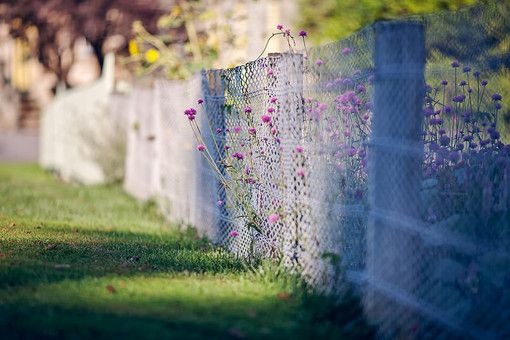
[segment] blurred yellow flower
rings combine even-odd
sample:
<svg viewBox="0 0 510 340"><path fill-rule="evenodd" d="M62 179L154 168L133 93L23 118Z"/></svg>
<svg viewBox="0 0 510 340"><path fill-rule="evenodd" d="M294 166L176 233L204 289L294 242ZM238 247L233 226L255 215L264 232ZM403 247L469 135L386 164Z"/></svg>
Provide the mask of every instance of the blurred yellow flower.
<svg viewBox="0 0 510 340"><path fill-rule="evenodd" d="M171 15L175 17L178 17L182 12L182 11L181 7L177 5L178 6L174 6L171 11Z"/></svg>
<svg viewBox="0 0 510 340"><path fill-rule="evenodd" d="M156 50L151 48L145 52L145 60L151 64L155 62L159 59L160 54L159 51Z"/></svg>
<svg viewBox="0 0 510 340"><path fill-rule="evenodd" d="M131 55L135 55L139 54L139 49L137 44L135 40L133 39L132 38L129 42L128 46L128 50L130 54Z"/></svg>

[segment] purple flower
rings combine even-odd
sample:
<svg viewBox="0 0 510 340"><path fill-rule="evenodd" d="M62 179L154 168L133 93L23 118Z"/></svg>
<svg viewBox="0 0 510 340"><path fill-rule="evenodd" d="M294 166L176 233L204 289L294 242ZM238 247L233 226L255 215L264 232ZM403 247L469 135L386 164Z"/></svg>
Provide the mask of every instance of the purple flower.
<svg viewBox="0 0 510 340"><path fill-rule="evenodd" d="M322 59L317 59L315 62L316 65L319 66L323 65L323 63L324 63Z"/></svg>
<svg viewBox="0 0 510 340"><path fill-rule="evenodd" d="M491 131L490 135L491 139L496 140L500 138L500 133L496 130L492 130L494 131Z"/></svg>
<svg viewBox="0 0 510 340"><path fill-rule="evenodd" d="M451 162L456 163L457 163L460 158L460 156L458 152L454 151L453 151L449 153L448 157Z"/></svg>
<svg viewBox="0 0 510 340"><path fill-rule="evenodd" d="M238 236L238 232L234 230L229 233L229 234L231 237L235 237Z"/></svg>
<svg viewBox="0 0 510 340"><path fill-rule="evenodd" d="M480 76L480 72L476 71L473 73L474 77L478 78Z"/></svg>
<svg viewBox="0 0 510 340"><path fill-rule="evenodd" d="M351 48L347 47L346 47L342 49L342 54L347 55L348 55L352 52Z"/></svg>
<svg viewBox="0 0 510 340"><path fill-rule="evenodd" d="M234 129L233 127L234 133L238 133L243 129L239 126L235 126Z"/></svg>
<svg viewBox="0 0 510 340"><path fill-rule="evenodd" d="M302 178L304 178L305 174L305 172L303 168L301 168L296 171L296 175Z"/></svg>
<svg viewBox="0 0 510 340"><path fill-rule="evenodd" d="M492 95L492 99L495 101L500 101L502 100L502 96L499 94L497 93L495 93Z"/></svg>
<svg viewBox="0 0 510 340"><path fill-rule="evenodd" d="M202 144L201 144L197 146L197 150L200 151L204 151L205 150L205 146Z"/></svg>
<svg viewBox="0 0 510 340"><path fill-rule="evenodd" d="M224 201L220 200L218 200L217 203L218 206L222 206L224 203Z"/></svg>
<svg viewBox="0 0 510 340"><path fill-rule="evenodd" d="M193 121L197 112L194 108L189 108L184 111L184 115L186 115L190 121Z"/></svg>
<svg viewBox="0 0 510 340"><path fill-rule="evenodd" d="M274 104L275 103L277 102L277 98L276 97L272 97L271 99L270 97L270 103Z"/></svg>
<svg viewBox="0 0 510 340"><path fill-rule="evenodd" d="M245 113L251 113L252 111L251 107L249 106L247 106L244 110Z"/></svg>
<svg viewBox="0 0 510 340"><path fill-rule="evenodd" d="M267 71L267 76L272 76L274 74L272 69L270 67Z"/></svg>
<svg viewBox="0 0 510 340"><path fill-rule="evenodd" d="M454 68L458 68L460 65L458 61L453 61L451 64L452 67Z"/></svg>
<svg viewBox="0 0 510 340"><path fill-rule="evenodd" d="M226 145L224 147L225 150L229 150L230 148L230 146Z"/></svg>
<svg viewBox="0 0 510 340"><path fill-rule="evenodd" d="M217 134L219 134L223 131L222 130L221 128L217 128L216 131Z"/></svg>
<svg viewBox="0 0 510 340"><path fill-rule="evenodd" d="M282 30L284 26L280 24L279 23L276 27L277 30Z"/></svg>
<svg viewBox="0 0 510 340"><path fill-rule="evenodd" d="M496 110L500 110L502 107L502 105L498 102L495 103L495 108Z"/></svg>
<svg viewBox="0 0 510 340"><path fill-rule="evenodd" d="M263 115L262 114L261 119L263 123L269 123L267 124L271 123L272 118L270 117L272 116L267 115Z"/></svg>
<svg viewBox="0 0 510 340"><path fill-rule="evenodd" d="M271 130L271 132L273 135L277 133L277 129L274 127L272 127Z"/></svg>
<svg viewBox="0 0 510 340"><path fill-rule="evenodd" d="M355 156L357 152L356 148L352 147L350 147L348 151L348 155L351 157Z"/></svg>
<svg viewBox="0 0 510 340"><path fill-rule="evenodd" d="M453 102L460 103L464 102L464 101L466 97L465 95L459 95L452 98Z"/></svg>
<svg viewBox="0 0 510 340"><path fill-rule="evenodd" d="M280 217L279 215L274 213L274 214L269 215L267 220L270 225L274 224L278 221Z"/></svg>
<svg viewBox="0 0 510 340"><path fill-rule="evenodd" d="M269 107L267 110L268 113L272 113L276 110L272 107Z"/></svg>
<svg viewBox="0 0 510 340"><path fill-rule="evenodd" d="M483 147L489 144L490 142L490 140L486 139L488 140L481 140L480 142L480 146Z"/></svg>
<svg viewBox="0 0 510 340"><path fill-rule="evenodd" d="M363 84L359 84L356 89L358 93L364 93L366 90L365 86Z"/></svg>
<svg viewBox="0 0 510 340"><path fill-rule="evenodd" d="M464 67L463 70L464 73L467 73L471 71L471 68L469 67Z"/></svg>
<svg viewBox="0 0 510 340"><path fill-rule="evenodd" d="M238 160L242 160L244 159L244 155L242 153L236 152L233 155L232 153L232 157L237 159Z"/></svg>
<svg viewBox="0 0 510 340"><path fill-rule="evenodd" d="M251 127L253 128L248 128L248 132L253 135L257 134L256 133L256 128L255 128Z"/></svg>
<svg viewBox="0 0 510 340"><path fill-rule="evenodd" d="M465 80L461 80L459 84L461 86L466 86L467 84Z"/></svg>
<svg viewBox="0 0 510 340"><path fill-rule="evenodd" d="M442 85L446 86L448 83L448 81L446 80L442 80L441 83Z"/></svg>
<svg viewBox="0 0 510 340"><path fill-rule="evenodd" d="M481 83L482 86L485 86L489 83L488 82L487 80L483 80Z"/></svg>
<svg viewBox="0 0 510 340"><path fill-rule="evenodd" d="M443 146L448 146L450 142L450 137L449 137L446 135L442 135L439 139L440 144Z"/></svg>
<svg viewBox="0 0 510 340"><path fill-rule="evenodd" d="M307 35L307 32L303 30L302 29L299 33L299 36L304 37L308 36Z"/></svg>
<svg viewBox="0 0 510 340"><path fill-rule="evenodd" d="M295 151L298 153L302 153L304 150L304 148L303 147L298 145L298 146L295 147Z"/></svg>
<svg viewBox="0 0 510 340"><path fill-rule="evenodd" d="M197 100L198 104L201 104L205 101L201 98L200 98Z"/></svg>
<svg viewBox="0 0 510 340"><path fill-rule="evenodd" d="M320 112L321 110L321 112L326 110L327 108L327 104L323 103L319 103L318 108Z"/></svg>
<svg viewBox="0 0 510 340"><path fill-rule="evenodd" d="M434 111L433 107L429 106L427 107L423 110L424 114L426 117L430 117L430 116L434 115Z"/></svg>
<svg viewBox="0 0 510 340"><path fill-rule="evenodd" d="M291 36L291 32L290 29L287 29L284 31L285 35L290 36Z"/></svg>

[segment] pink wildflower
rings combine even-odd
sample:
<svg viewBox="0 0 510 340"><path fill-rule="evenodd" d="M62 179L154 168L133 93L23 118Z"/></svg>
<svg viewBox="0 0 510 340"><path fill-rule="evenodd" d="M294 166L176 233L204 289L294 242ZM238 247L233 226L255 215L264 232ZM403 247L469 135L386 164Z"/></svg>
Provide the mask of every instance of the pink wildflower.
<svg viewBox="0 0 510 340"><path fill-rule="evenodd" d="M302 146L297 146L296 145L295 150L297 153L302 153L304 150Z"/></svg>
<svg viewBox="0 0 510 340"><path fill-rule="evenodd" d="M347 47L346 46L343 50L342 48L342 52L344 55L348 55L352 52L351 48Z"/></svg>
<svg viewBox="0 0 510 340"><path fill-rule="evenodd" d="M217 134L219 134L223 131L222 130L221 128L217 128L216 131Z"/></svg>
<svg viewBox="0 0 510 340"><path fill-rule="evenodd" d="M256 128L248 128L248 132L253 135L257 134L256 133Z"/></svg>
<svg viewBox="0 0 510 340"><path fill-rule="evenodd" d="M237 159L238 160L242 160L244 159L244 155L242 153L236 152L233 155L232 153L232 157Z"/></svg>
<svg viewBox="0 0 510 340"><path fill-rule="evenodd" d="M271 130L271 132L273 135L277 133L277 129L274 127L272 127Z"/></svg>
<svg viewBox="0 0 510 340"><path fill-rule="evenodd" d="M241 127L239 126L235 126L234 129L234 133L239 133L241 131Z"/></svg>
<svg viewBox="0 0 510 340"><path fill-rule="evenodd" d="M278 214L273 214L269 215L267 220L270 225L271 223L271 225L276 223L279 219L280 218Z"/></svg>
<svg viewBox="0 0 510 340"><path fill-rule="evenodd" d="M218 200L217 203L218 206L221 206L225 203L221 200Z"/></svg>
<svg viewBox="0 0 510 340"><path fill-rule="evenodd" d="M263 123L271 123L272 119L271 116L267 115L262 115L261 119Z"/></svg>
<svg viewBox="0 0 510 340"><path fill-rule="evenodd" d="M205 146L202 144L201 144L197 146L197 150L200 151L204 151L205 150Z"/></svg>
<svg viewBox="0 0 510 340"><path fill-rule="evenodd" d="M315 62L316 65L319 66L323 65L323 63L324 63L322 59L317 59Z"/></svg>
<svg viewBox="0 0 510 340"><path fill-rule="evenodd" d="M272 97L270 100L270 104L271 103L273 104L277 102L277 98L276 97Z"/></svg>
<svg viewBox="0 0 510 340"><path fill-rule="evenodd" d="M268 113L272 113L276 110L272 107L269 107L267 110Z"/></svg>
<svg viewBox="0 0 510 340"><path fill-rule="evenodd" d="M234 230L229 233L229 234L231 237L235 237L238 236L238 232Z"/></svg>
<svg viewBox="0 0 510 340"><path fill-rule="evenodd" d="M251 113L252 111L251 107L249 106L247 106L244 110L245 113Z"/></svg>
<svg viewBox="0 0 510 340"><path fill-rule="evenodd" d="M304 169L301 168L296 171L297 176L300 176L298 177L304 178L305 174L305 173Z"/></svg>
<svg viewBox="0 0 510 340"><path fill-rule="evenodd" d="M267 76L272 76L273 75L273 71L270 67L267 72Z"/></svg>
<svg viewBox="0 0 510 340"><path fill-rule="evenodd" d="M189 108L184 111L184 115L186 115L190 121L194 120L197 112L194 108Z"/></svg>
<svg viewBox="0 0 510 340"><path fill-rule="evenodd" d="M278 30L282 30L284 26L280 24L279 23L276 27Z"/></svg>
<svg viewBox="0 0 510 340"><path fill-rule="evenodd" d="M197 101L198 104L201 104L205 101L201 98L199 98Z"/></svg>

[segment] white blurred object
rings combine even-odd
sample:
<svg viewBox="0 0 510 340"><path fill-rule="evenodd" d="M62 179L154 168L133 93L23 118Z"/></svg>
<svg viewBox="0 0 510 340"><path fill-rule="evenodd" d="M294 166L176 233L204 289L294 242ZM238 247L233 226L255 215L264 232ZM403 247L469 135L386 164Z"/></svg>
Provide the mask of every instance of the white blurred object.
<svg viewBox="0 0 510 340"><path fill-rule="evenodd" d="M125 133L121 131L112 131L115 127L122 126L113 120L121 120L126 118L109 114L108 103L114 84L114 54L108 54L105 58L102 75L97 81L89 86L58 92L54 101L45 108L41 115L40 138L40 163L43 167L54 170L60 174L64 180L75 181L86 184L95 184L104 182L106 178L103 168L98 162L97 152L104 152L109 150L97 150L97 145L105 145L104 138L114 133Z"/></svg>

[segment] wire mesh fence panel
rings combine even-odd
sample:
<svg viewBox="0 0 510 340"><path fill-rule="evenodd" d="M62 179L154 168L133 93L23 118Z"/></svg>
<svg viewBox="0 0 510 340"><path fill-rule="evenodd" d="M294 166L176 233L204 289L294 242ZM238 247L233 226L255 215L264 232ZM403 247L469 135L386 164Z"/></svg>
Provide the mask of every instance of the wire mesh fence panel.
<svg viewBox="0 0 510 340"><path fill-rule="evenodd" d="M151 90L134 90L129 124L125 187L136 196L144 199L156 193L169 203L165 211L168 217L188 222L233 253L246 258L280 259L290 269L300 273L310 285L329 293L340 294L353 286L362 297L367 316L376 324L382 338L506 338L510 336L510 256L510 154L508 126L510 89L508 42L510 38L509 4L499 2L456 12L378 23L337 42L298 53L273 54L232 69L206 71L188 82L157 81L154 110L151 115ZM205 99L196 113L187 110L201 95Z"/></svg>
<svg viewBox="0 0 510 340"><path fill-rule="evenodd" d="M245 255L282 256L288 266L299 270L308 282L327 291L343 291L347 279L359 286L368 315L377 323L381 336L445 337L466 336L498 338L508 336L509 298L508 288L509 197L509 151L504 121L509 110L500 104L508 91L508 50L504 43L509 38L508 5L498 3L460 11L377 24L338 42L309 50L305 55L273 55L233 69L205 72L206 114L219 131L215 137L219 145L217 156L221 169L235 186L220 193L226 202L223 212L223 242L231 250Z"/></svg>

